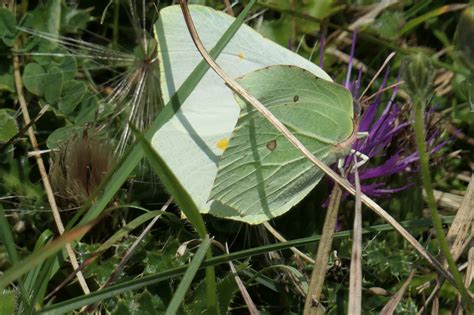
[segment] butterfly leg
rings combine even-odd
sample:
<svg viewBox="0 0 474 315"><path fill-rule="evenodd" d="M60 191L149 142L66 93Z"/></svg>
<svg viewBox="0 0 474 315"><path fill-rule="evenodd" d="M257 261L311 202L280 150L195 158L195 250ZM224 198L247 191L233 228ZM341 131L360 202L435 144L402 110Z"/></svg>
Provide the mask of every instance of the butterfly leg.
<svg viewBox="0 0 474 315"><path fill-rule="evenodd" d="M369 161L369 157L366 155L360 152L353 149L351 149L351 154L352 154L356 155L354 156L360 158L360 161L357 161L357 159L355 159L355 163L354 164L351 168L351 172L355 171L353 170L360 167L367 163Z"/></svg>
<svg viewBox="0 0 474 315"><path fill-rule="evenodd" d="M337 167L341 176L345 178L344 165L345 160L344 158L340 158L338 159L338 163Z"/></svg>

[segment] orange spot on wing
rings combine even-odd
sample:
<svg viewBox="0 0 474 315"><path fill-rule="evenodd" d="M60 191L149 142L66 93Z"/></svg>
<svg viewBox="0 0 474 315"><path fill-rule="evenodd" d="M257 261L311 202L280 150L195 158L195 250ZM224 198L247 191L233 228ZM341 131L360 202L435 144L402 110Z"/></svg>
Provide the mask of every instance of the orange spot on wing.
<svg viewBox="0 0 474 315"><path fill-rule="evenodd" d="M228 146L229 141L228 138L222 138L224 139L220 139L216 144L217 147L222 150L225 150Z"/></svg>
<svg viewBox="0 0 474 315"><path fill-rule="evenodd" d="M240 60L242 60L246 57L245 56L243 52L240 52L238 56L239 56Z"/></svg>

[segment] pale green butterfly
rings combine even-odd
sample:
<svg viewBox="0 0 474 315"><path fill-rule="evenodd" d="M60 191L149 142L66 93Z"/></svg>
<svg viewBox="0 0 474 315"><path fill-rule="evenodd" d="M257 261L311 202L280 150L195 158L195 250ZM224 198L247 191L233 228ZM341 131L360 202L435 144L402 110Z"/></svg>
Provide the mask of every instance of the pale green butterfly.
<svg viewBox="0 0 474 315"><path fill-rule="evenodd" d="M209 213L219 216L255 224L268 220L284 213L297 203L312 190L322 177L324 173L307 159L255 109L239 99L242 110L228 147L220 159L218 173L210 197L214 202ZM254 71L236 80L272 112L316 157L327 164L331 164L350 152L352 143L357 135L357 122L354 116L352 94L342 86L320 79L306 70L293 66L277 65Z"/></svg>
<svg viewBox="0 0 474 315"><path fill-rule="evenodd" d="M202 213L211 212L221 216L221 203L208 199L217 173L218 163L238 119L240 109L237 101L233 94L213 71L210 69L173 118L164 125L153 137L152 145L157 150L194 201ZM163 97L165 104L202 59L194 45L186 27L179 6L170 6L160 11L160 17L155 26L155 35L159 44L159 56ZM223 51L217 61L231 77L236 78L258 69L273 65L284 64L297 66L305 69L317 77L330 81L330 77L316 65L296 54L264 38L247 25L243 25ZM206 48L210 50L234 19L226 14L204 6L190 5L190 11L197 29Z"/></svg>

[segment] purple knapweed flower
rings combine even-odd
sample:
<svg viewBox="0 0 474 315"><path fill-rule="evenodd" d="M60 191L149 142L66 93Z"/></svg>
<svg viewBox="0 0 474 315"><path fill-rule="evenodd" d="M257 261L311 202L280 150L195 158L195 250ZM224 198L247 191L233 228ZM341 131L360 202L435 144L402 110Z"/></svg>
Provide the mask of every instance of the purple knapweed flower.
<svg viewBox="0 0 474 315"><path fill-rule="evenodd" d="M405 113L395 101L398 90L398 86L394 88L387 103L382 102L382 89L385 88L390 70L387 68L385 75L379 90L374 98L363 111L359 119L358 132L368 132L367 137L358 139L351 148L369 157L369 161L358 169L361 187L361 191L365 194L372 197L388 197L392 194L404 190L414 184L408 184L398 187L391 187L387 182L387 178L393 175L412 174L418 171L418 154L415 146L395 141L408 131L412 133L410 116ZM351 77L356 39L356 32L354 32L346 79L343 85L352 93L354 100L358 98L362 74L360 70L354 83L350 81ZM427 146L432 154L436 152L447 142L440 142L440 131L436 128L427 128ZM354 156L351 154L345 158L344 168L354 165ZM434 112L432 107L426 114L425 121L429 122ZM354 184L354 175L350 172L347 179ZM377 165L373 165L372 160L383 161ZM379 115L377 114L382 106L384 106L383 112Z"/></svg>

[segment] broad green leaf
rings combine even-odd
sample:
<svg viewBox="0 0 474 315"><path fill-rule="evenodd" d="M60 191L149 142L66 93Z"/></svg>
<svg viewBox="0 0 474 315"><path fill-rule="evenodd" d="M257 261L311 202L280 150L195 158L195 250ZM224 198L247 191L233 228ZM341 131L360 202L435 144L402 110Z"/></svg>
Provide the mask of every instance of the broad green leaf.
<svg viewBox="0 0 474 315"><path fill-rule="evenodd" d="M65 82L66 81L73 80L77 72L77 64L76 59L71 56L66 56L61 58L61 62L56 65L61 69Z"/></svg>
<svg viewBox="0 0 474 315"><path fill-rule="evenodd" d="M46 143L47 147L50 149L54 149L58 148L73 134L79 131L81 127L71 126L66 126L64 127L58 128L51 133L48 137Z"/></svg>
<svg viewBox="0 0 474 315"><path fill-rule="evenodd" d="M153 137L152 144L184 188L189 194L201 212L207 213L211 208L215 209L220 206L207 201L217 172L217 163L224 150L223 144L229 139L239 116L239 107L233 94L213 71L209 70L178 111ZM170 6L160 11L160 17L155 27L156 38L159 43L159 53L162 90L164 102L168 103L171 97L181 86L186 78L202 59L194 45L185 24L179 6ZM307 70L320 78L331 80L325 72L309 61L279 45L266 39L247 25L242 26L216 60L231 77L236 78L250 72L270 65L287 64L298 66ZM203 6L190 6L190 10L197 29L206 48L211 49L235 19L228 15Z"/></svg>
<svg viewBox="0 0 474 315"><path fill-rule="evenodd" d="M84 82L75 80L66 81L62 94L63 94L58 106L61 112L66 115L73 113L77 106L82 100L86 92L87 88Z"/></svg>
<svg viewBox="0 0 474 315"><path fill-rule="evenodd" d="M324 173L309 161L296 149L259 113L252 107L240 101L241 113L231 139L220 161L217 176L210 197L221 207L211 207L210 213L216 216L238 220L253 224L257 224L283 214L296 204L313 189L322 177ZM238 79L239 83L265 106L317 157L327 164L333 163L350 148L350 140L354 133L353 101L350 92L340 85L322 80L305 70L297 67L278 65L255 71Z"/></svg>
<svg viewBox="0 0 474 315"><path fill-rule="evenodd" d="M257 29L265 36L280 43L282 45L286 46L291 38L292 27L296 27L296 31L308 34L312 34L319 29L320 25L319 20L325 19L344 8L344 5L336 5L335 0L301 1L275 0L259 0L258 3L270 8L281 13L280 17L276 20L272 20L264 19L261 26ZM276 25L276 29L271 28ZM287 12L293 12L291 15ZM287 28L283 28L286 24Z"/></svg>
<svg viewBox="0 0 474 315"><path fill-rule="evenodd" d="M12 138L14 136L15 136L18 131L18 129L15 118L15 111L7 109L0 109L0 142L6 142Z"/></svg>
<svg viewBox="0 0 474 315"><path fill-rule="evenodd" d="M12 66L7 64L0 64L0 91L6 91L8 92L15 93L15 89L13 71Z"/></svg>
<svg viewBox="0 0 474 315"><path fill-rule="evenodd" d="M41 96L43 93L43 88L45 76L45 72L42 66L36 63L30 63L26 65L23 74L23 81L25 86L28 91L36 95Z"/></svg>
<svg viewBox="0 0 474 315"><path fill-rule="evenodd" d="M99 100L97 96L91 93L91 91L87 90L84 95L81 103L78 107L79 111L74 121L76 125L79 125L91 122L94 122L97 116L97 112Z"/></svg>
<svg viewBox="0 0 474 315"><path fill-rule="evenodd" d="M46 101L53 104L59 101L62 91L64 82L62 70L58 67L54 66L49 69L47 73L42 80L44 80L43 86L44 88L44 96Z"/></svg>
<svg viewBox="0 0 474 315"><path fill-rule="evenodd" d="M58 35L59 33L61 21L61 0L49 0L46 2L39 5L33 10L29 11L25 18L23 25L25 27L40 31L48 32L49 34Z"/></svg>
<svg viewBox="0 0 474 315"><path fill-rule="evenodd" d="M5 8L0 8L0 39L2 39L5 44L9 46L12 46L15 40L16 34L17 33L16 26L16 19L14 14L9 10Z"/></svg>
<svg viewBox="0 0 474 315"><path fill-rule="evenodd" d="M88 10L89 9L80 9L73 5L68 5L61 1L61 30L65 32L71 32L75 33L82 29L86 28L88 22L92 21L93 19Z"/></svg>
<svg viewBox="0 0 474 315"><path fill-rule="evenodd" d="M16 304L16 296L15 292L10 291L8 292L0 293L0 314L15 314Z"/></svg>

